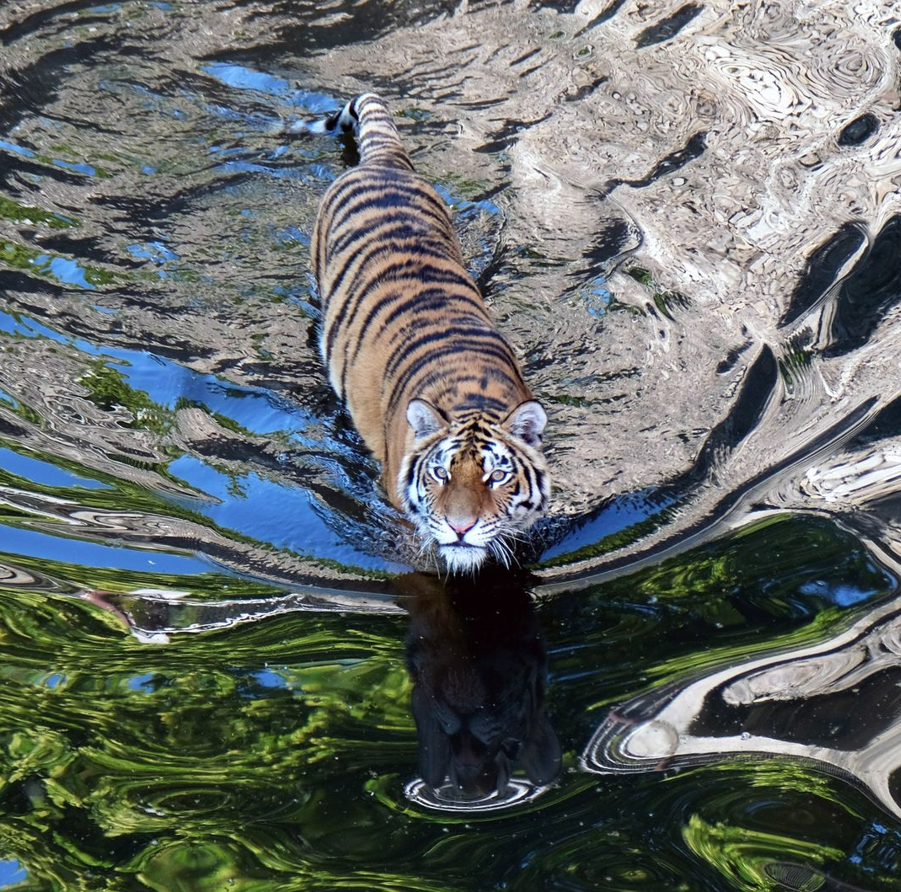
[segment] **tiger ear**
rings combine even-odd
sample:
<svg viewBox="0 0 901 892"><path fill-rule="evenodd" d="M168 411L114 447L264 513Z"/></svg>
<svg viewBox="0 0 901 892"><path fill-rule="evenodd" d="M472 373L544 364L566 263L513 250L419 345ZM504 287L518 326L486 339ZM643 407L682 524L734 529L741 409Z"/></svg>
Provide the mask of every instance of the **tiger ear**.
<svg viewBox="0 0 901 892"><path fill-rule="evenodd" d="M509 432L531 446L536 447L541 444L541 435L547 423L547 415L541 404L534 400L530 400L521 403L508 415L503 424Z"/></svg>
<svg viewBox="0 0 901 892"><path fill-rule="evenodd" d="M416 439L421 439L439 431L447 424L447 418L441 411L431 403L425 400L416 398L409 402L406 412L407 419L413 431Z"/></svg>

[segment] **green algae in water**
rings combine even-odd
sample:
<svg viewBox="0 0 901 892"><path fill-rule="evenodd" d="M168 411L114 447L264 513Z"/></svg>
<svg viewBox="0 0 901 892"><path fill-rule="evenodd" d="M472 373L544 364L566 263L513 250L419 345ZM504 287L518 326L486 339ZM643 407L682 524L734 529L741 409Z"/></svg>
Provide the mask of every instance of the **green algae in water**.
<svg viewBox="0 0 901 892"><path fill-rule="evenodd" d="M416 745L404 658L405 617L294 613L203 634L171 636L171 644L140 644L113 613L85 600L5 587L0 597L0 797L0 838L8 857L18 859L28 872L27 889L276 889L477 890L502 887L509 863L496 852L533 852L510 888L539 889L554 876L569 876L574 889L593 889L601 876L616 876L619 889L684 890L686 864L678 868L675 853L683 843L739 889L764 890L773 865L801 863L824 874L834 873L837 852L853 846L869 807L857 793L851 807L844 782L795 763L697 769L665 778L594 779L565 774L559 787L525 811L452 821L405 803L401 787L415 773ZM567 750L579 750L597 713L598 697L623 697L698 668L701 647L709 664L731 663L791 641L819 640L854 611L825 603L830 588L854 588L864 604L885 595L892 583L854 539L824 521L787 516L769 521L659 565L580 593L541 602L538 613L551 653L550 717ZM802 792L808 809L830 823L813 822L804 840L787 826ZM203 584L233 597L263 594L268 590L213 575ZM769 801L784 829L764 831L749 823L756 801ZM119 581L132 587L175 586L180 579L131 574ZM649 811L655 815L658 857L641 855ZM869 888L890 890L893 874L869 874ZM804 570L791 560L810 551L819 558ZM803 595L811 579L824 581L823 595ZM737 610L744 620L722 623ZM115 578L93 580L101 590Z"/></svg>
<svg viewBox="0 0 901 892"><path fill-rule="evenodd" d="M22 205L8 198L0 196L0 217L19 223L28 224L42 223L53 229L64 229L80 225L75 220L56 213L47 211L37 207Z"/></svg>
<svg viewBox="0 0 901 892"><path fill-rule="evenodd" d="M91 290L101 286L114 285L119 279L118 275L93 265L84 265L75 260L56 255L52 255L37 249L28 248L16 243L0 239L0 265L35 273L42 276L54 279L66 285Z"/></svg>

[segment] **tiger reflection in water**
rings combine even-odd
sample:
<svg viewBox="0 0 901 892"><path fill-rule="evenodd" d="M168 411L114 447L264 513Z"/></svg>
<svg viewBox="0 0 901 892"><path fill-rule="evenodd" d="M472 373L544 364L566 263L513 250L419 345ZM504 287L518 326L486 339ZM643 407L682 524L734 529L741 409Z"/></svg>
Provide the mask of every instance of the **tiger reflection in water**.
<svg viewBox="0 0 901 892"><path fill-rule="evenodd" d="M313 130L343 131L356 137L360 163L337 178L321 201L312 241L312 260L323 308L320 348L334 390L345 402L357 430L382 465L384 483L393 504L409 515L427 547L434 545L450 572L474 572L490 556L509 565L513 542L545 512L551 487L540 442L547 415L526 386L514 352L495 326L465 265L447 208L430 184L415 172L384 101L371 93L351 100L341 112Z"/></svg>
<svg viewBox="0 0 901 892"><path fill-rule="evenodd" d="M446 584L436 577L414 572L392 580L398 605L409 611L410 623L406 639L406 662L413 681L412 707L417 729L420 777L436 791L448 782L466 799L503 794L513 771L520 767L536 787L546 785L560 773L561 747L544 711L547 659L536 615L526 592L524 574L494 567L485 569L477 582L454 576ZM226 628L249 619L284 613L295 596L265 598L241 603L184 601L185 592L143 590L127 593L90 590L81 597L117 616L142 643L167 643L173 635ZM312 606L301 599L305 612Z"/></svg>
<svg viewBox="0 0 901 892"><path fill-rule="evenodd" d="M464 579L451 579L447 585L426 574L411 574L396 581L401 602L411 616L406 645L407 665L414 683L412 706L417 729L420 776L435 790L448 782L467 798L503 794L513 770L519 766L535 786L550 783L560 772L561 752L558 739L545 714L546 653L535 612L520 580L497 569L483 571L477 585Z"/></svg>

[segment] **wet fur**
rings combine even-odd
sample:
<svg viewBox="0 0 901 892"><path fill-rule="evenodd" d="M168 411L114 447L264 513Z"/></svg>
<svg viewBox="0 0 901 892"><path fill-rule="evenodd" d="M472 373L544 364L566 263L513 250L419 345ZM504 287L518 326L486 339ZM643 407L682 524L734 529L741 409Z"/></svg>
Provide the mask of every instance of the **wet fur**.
<svg viewBox="0 0 901 892"><path fill-rule="evenodd" d="M474 571L490 553L507 563L513 541L546 510L550 482L539 443L547 417L527 387L512 349L495 326L464 263L447 207L427 181L415 173L384 101L364 93L326 123L326 129L355 133L361 163L337 178L322 200L314 232L311 256L324 310L320 347L333 388L345 402L359 432L383 467L385 486L394 505L408 513L427 545L434 542L452 571Z"/></svg>

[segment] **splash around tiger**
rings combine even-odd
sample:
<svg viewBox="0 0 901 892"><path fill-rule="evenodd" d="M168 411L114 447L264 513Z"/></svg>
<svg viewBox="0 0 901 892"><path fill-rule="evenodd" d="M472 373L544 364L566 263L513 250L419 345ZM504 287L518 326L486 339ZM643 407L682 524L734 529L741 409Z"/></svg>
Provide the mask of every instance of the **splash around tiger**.
<svg viewBox="0 0 901 892"><path fill-rule="evenodd" d="M446 205L427 181L416 174L386 105L378 96L364 93L321 126L326 131L354 133L361 163L338 177L321 201L312 242L312 259L323 308L320 347L332 387L345 403L360 435L382 465L385 487L393 504L410 517L427 547L433 544L450 572L473 572L490 556L507 565L512 556L512 543L546 511L550 485L540 440L548 418L525 384L513 350L495 326L465 265Z"/></svg>

